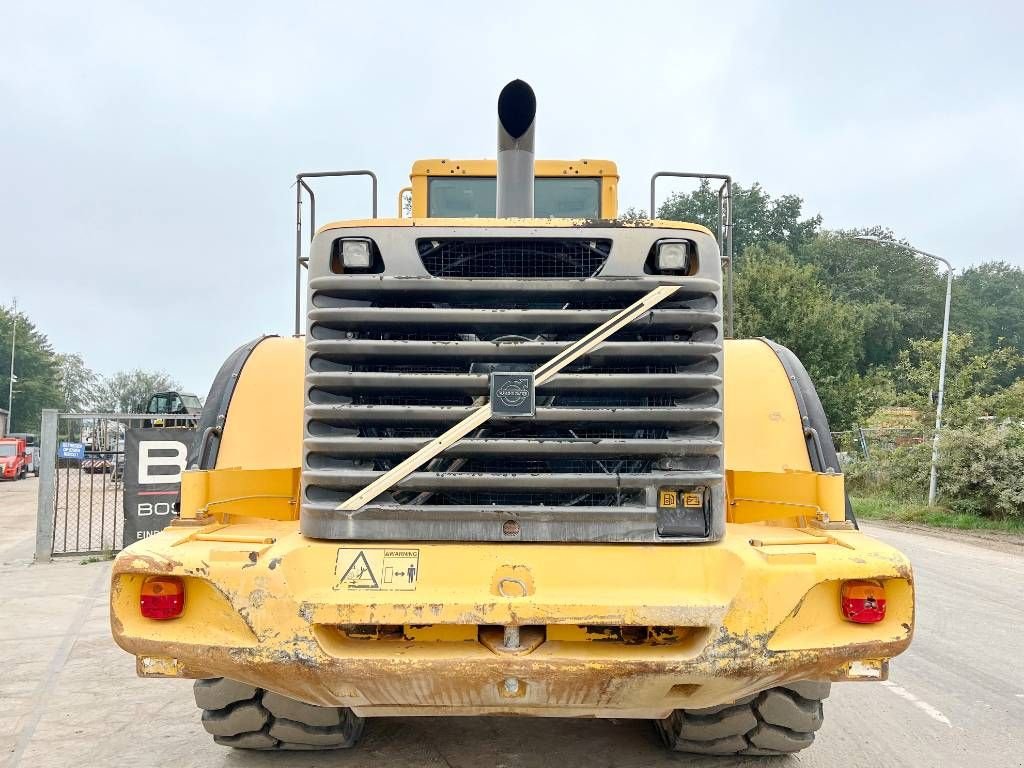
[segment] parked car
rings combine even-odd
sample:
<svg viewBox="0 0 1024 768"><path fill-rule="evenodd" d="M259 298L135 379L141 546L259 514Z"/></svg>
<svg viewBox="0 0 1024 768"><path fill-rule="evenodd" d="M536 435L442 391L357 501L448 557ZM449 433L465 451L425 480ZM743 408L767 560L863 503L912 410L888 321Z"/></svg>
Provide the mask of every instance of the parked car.
<svg viewBox="0 0 1024 768"><path fill-rule="evenodd" d="M28 459L25 440L20 438L9 437L0 439L0 478L12 480L24 479L27 475L29 470Z"/></svg>
<svg viewBox="0 0 1024 768"><path fill-rule="evenodd" d="M115 462L111 456L101 454L99 455L89 456L82 461L81 466L82 471L92 474L113 472L115 467Z"/></svg>
<svg viewBox="0 0 1024 768"><path fill-rule="evenodd" d="M27 468L27 471L37 477L40 475L40 455L37 435L29 433L12 433L7 436L10 438L19 438L25 440Z"/></svg>

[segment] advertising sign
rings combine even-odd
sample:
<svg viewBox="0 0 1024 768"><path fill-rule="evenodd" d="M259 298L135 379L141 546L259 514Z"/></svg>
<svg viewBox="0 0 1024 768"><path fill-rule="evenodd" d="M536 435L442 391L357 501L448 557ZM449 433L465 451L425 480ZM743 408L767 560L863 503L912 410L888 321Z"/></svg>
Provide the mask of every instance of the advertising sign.
<svg viewBox="0 0 1024 768"><path fill-rule="evenodd" d="M123 494L124 522L122 543L126 546L160 531L168 524L175 514L174 506L179 493L181 473L185 468L188 448L194 433L180 428L127 429Z"/></svg>

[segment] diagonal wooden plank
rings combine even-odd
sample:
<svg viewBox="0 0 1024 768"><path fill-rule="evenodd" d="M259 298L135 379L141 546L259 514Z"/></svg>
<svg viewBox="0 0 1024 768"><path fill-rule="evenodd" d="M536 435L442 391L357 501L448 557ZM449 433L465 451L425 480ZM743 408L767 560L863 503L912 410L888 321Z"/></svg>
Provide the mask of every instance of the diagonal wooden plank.
<svg viewBox="0 0 1024 768"><path fill-rule="evenodd" d="M493 414L490 402L480 406L464 419L336 507L339 511L355 511L410 475L426 463L490 419ZM640 299L564 350L534 371L535 386L539 387L551 379L567 366L589 352L616 332L633 322L680 288L680 286L658 286Z"/></svg>

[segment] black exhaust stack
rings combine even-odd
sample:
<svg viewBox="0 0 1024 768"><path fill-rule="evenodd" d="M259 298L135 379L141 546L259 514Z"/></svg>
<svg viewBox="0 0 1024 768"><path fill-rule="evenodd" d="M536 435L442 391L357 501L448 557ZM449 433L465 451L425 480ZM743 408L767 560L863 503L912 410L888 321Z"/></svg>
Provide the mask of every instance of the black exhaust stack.
<svg viewBox="0 0 1024 768"><path fill-rule="evenodd" d="M534 134L536 107L536 99L533 89L526 82L517 79L507 84L501 91L498 101L497 201L496 214L498 218L521 217L532 217L534 213Z"/></svg>

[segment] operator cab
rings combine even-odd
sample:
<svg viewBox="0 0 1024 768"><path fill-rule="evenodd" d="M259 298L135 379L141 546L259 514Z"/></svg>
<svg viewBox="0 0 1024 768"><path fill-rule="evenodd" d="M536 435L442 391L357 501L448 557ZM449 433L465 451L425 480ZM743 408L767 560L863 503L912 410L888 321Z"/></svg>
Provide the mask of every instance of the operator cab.
<svg viewBox="0 0 1024 768"><path fill-rule="evenodd" d="M201 413L203 407L202 402L195 394L172 391L155 393L149 398L144 412L148 414L166 414L170 415L197 414ZM150 427L191 427L194 422L188 419L162 419L150 419Z"/></svg>
<svg viewBox="0 0 1024 768"><path fill-rule="evenodd" d="M496 218L497 162L493 160L424 159L415 162L410 173L411 186L402 190L399 207L399 218L403 213L406 196L411 194L411 213L414 218ZM574 161L540 160L535 162L534 199L534 218L611 219L617 217L617 185L619 176L615 163L607 160L583 159Z"/></svg>

